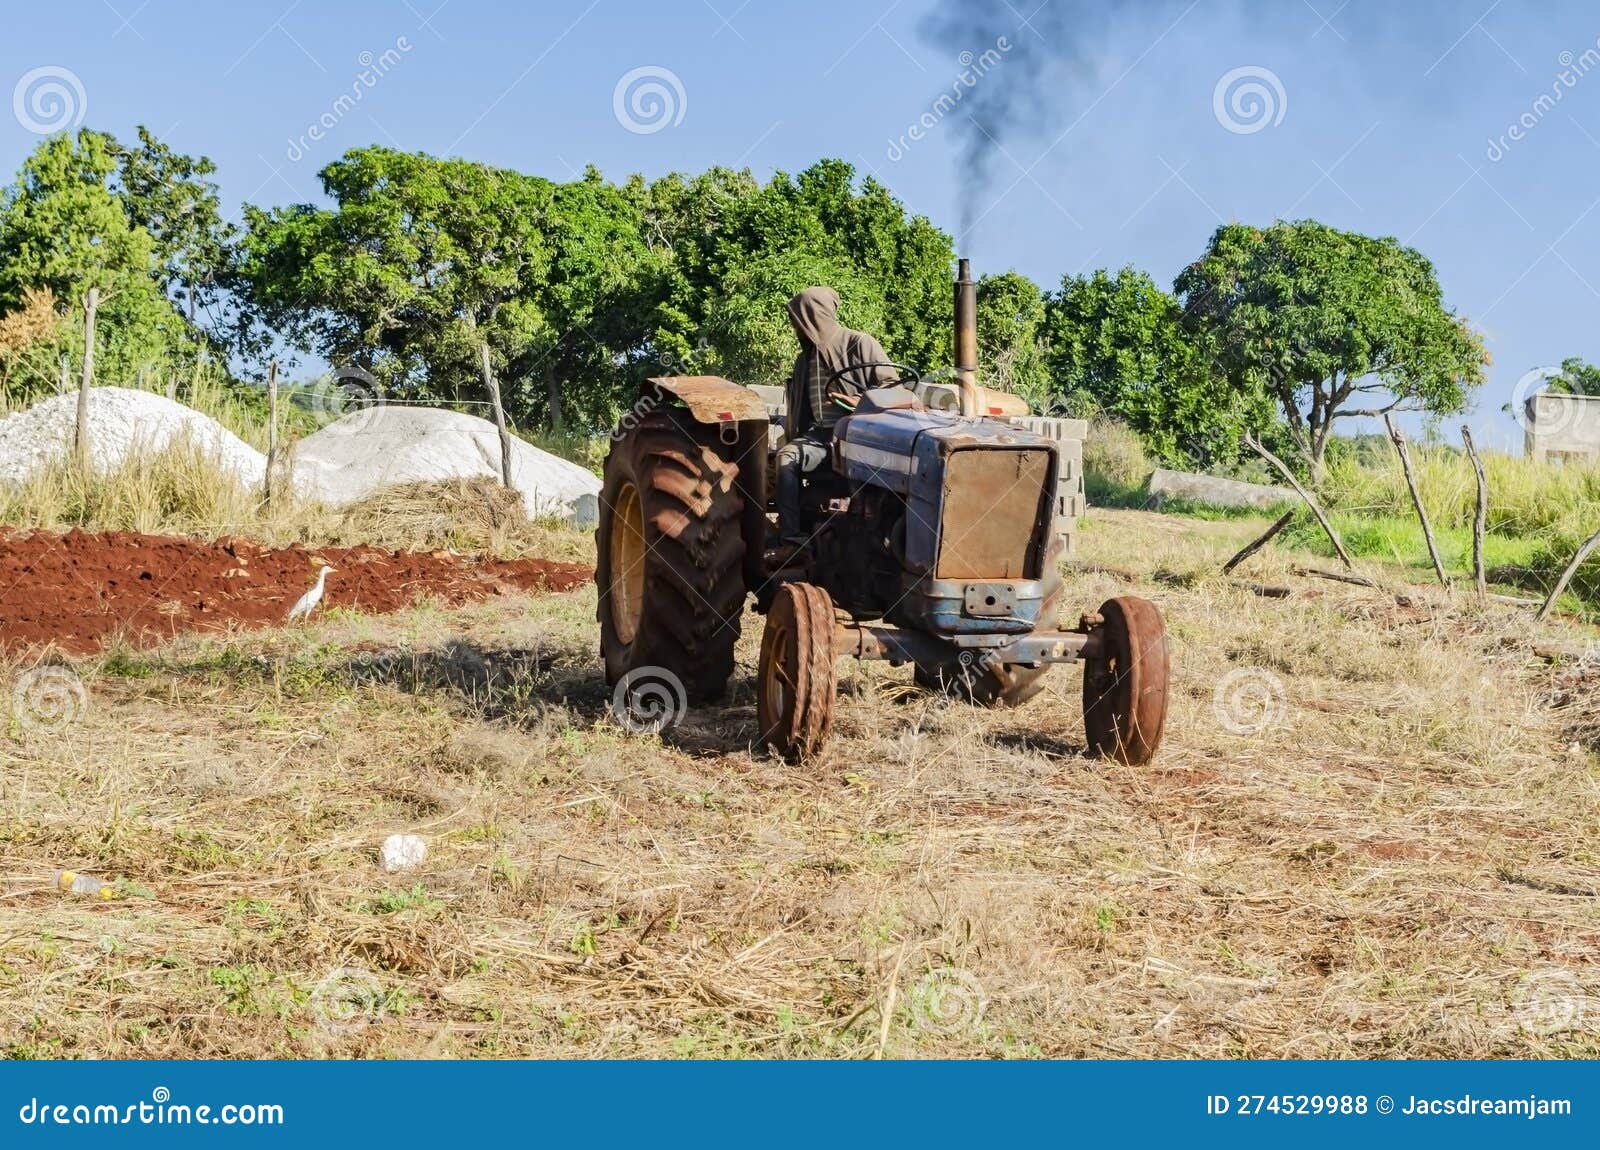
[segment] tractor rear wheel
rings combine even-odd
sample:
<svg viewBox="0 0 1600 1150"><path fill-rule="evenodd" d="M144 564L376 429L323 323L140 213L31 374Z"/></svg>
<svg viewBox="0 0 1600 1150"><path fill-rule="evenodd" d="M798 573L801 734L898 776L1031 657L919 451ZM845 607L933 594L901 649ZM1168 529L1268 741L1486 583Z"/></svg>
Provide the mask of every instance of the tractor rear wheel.
<svg viewBox="0 0 1600 1150"><path fill-rule="evenodd" d="M741 565L745 549L740 522L745 502L735 481L740 470L715 429L658 410L615 439L605 463L596 534L601 652L609 686L644 668L662 668L680 680L691 703L721 698L732 670L746 593Z"/></svg>
<svg viewBox="0 0 1600 1150"><path fill-rule="evenodd" d="M1164 623L1157 606L1141 597L1127 596L1107 600L1099 610L1104 622L1097 629L1100 653L1084 662L1083 712L1090 753L1134 767L1152 759L1161 741L1167 707L1169 653Z"/></svg>
<svg viewBox="0 0 1600 1150"><path fill-rule="evenodd" d="M835 622L832 602L826 591L814 585L796 582L781 585L766 616L758 673L758 720L764 743L789 761L802 761L816 754L825 743L831 730L836 694L834 635Z"/></svg>
<svg viewBox="0 0 1600 1150"><path fill-rule="evenodd" d="M994 708L1016 707L1037 695L1044 687L1044 678L1050 668L1049 664L1033 667L1018 665L973 668L970 664L957 661L926 666L916 665L913 678L916 684L925 689L950 693L979 706ZM1054 629L1058 624L1059 605L1064 586L1060 571L1060 563L1064 546L1061 536L1055 535L1047 553L1044 576L1046 588L1039 614L1039 629Z"/></svg>

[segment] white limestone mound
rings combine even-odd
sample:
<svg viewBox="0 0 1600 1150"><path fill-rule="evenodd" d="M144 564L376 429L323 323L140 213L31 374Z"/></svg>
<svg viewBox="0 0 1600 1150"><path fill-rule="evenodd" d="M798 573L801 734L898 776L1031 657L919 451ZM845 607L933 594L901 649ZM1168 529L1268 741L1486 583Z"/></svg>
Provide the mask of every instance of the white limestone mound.
<svg viewBox="0 0 1600 1150"><path fill-rule="evenodd" d="M212 418L156 393L118 387L95 387L89 393L89 453L92 467L99 473L111 472L138 453L157 453L184 441L215 458L220 467L248 485L261 483L265 470L265 457ZM0 483L18 484L51 463L70 456L76 433L77 393L69 393L50 398L0 420Z"/></svg>
<svg viewBox="0 0 1600 1150"><path fill-rule="evenodd" d="M353 412L298 442L292 456L295 478L307 494L335 507L355 503L386 486L460 478L501 477L500 444L495 426L487 420L457 412L431 408L381 405ZM512 437L512 481L530 517L551 516L579 522L592 521L601 483L590 471Z"/></svg>

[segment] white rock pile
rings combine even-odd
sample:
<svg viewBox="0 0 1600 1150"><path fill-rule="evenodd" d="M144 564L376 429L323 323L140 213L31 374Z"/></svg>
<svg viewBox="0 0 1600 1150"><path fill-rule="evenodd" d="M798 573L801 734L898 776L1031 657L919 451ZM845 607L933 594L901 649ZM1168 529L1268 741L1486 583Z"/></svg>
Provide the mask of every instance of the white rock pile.
<svg viewBox="0 0 1600 1150"><path fill-rule="evenodd" d="M349 414L297 443L292 455L294 474L307 494L335 507L359 501L385 486L459 478L501 477L501 453L496 427L487 420L456 412L431 408L380 405ZM591 521L601 484L588 470L512 437L512 481L530 517L551 516L580 522Z"/></svg>
<svg viewBox="0 0 1600 1150"><path fill-rule="evenodd" d="M115 470L136 453L157 452L184 441L215 458L219 465L247 483L260 484L265 470L265 457L216 421L192 409L154 393L118 387L98 387L89 392L89 452L92 468L101 473ZM76 430L77 394L70 393L50 398L0 421L0 483L21 483L38 470L71 454Z"/></svg>
<svg viewBox="0 0 1600 1150"><path fill-rule="evenodd" d="M440 409L382 405L352 412L295 444L289 462L298 494L338 507L357 502L388 486L460 478L501 477L500 447L495 426L485 419ZM194 444L246 484L262 483L266 457L206 415L155 393L116 387L91 389L89 403L90 455L92 466L101 473L114 470L136 453L159 452L180 441ZM512 444L512 481L530 517L557 517L582 524L594 521L601 481L585 469L513 437ZM17 484L55 460L66 458L72 451L76 425L76 393L53 397L0 420L0 483Z"/></svg>

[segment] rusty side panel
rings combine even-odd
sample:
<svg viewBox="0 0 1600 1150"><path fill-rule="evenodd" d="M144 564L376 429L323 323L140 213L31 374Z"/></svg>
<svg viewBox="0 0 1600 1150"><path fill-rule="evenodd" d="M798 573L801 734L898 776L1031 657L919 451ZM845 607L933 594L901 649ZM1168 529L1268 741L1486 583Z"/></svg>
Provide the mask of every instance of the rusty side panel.
<svg viewBox="0 0 1600 1150"><path fill-rule="evenodd" d="M1051 453L1047 447L1032 449L969 448L950 452L945 461L939 547L936 574L939 579L991 580L1037 578L1037 549L1033 546L1051 470Z"/></svg>
<svg viewBox="0 0 1600 1150"><path fill-rule="evenodd" d="M752 390L722 378L711 376L675 376L671 377L653 377L647 382L660 393L669 395L682 402L697 422L709 424L750 421L769 422L765 402Z"/></svg>

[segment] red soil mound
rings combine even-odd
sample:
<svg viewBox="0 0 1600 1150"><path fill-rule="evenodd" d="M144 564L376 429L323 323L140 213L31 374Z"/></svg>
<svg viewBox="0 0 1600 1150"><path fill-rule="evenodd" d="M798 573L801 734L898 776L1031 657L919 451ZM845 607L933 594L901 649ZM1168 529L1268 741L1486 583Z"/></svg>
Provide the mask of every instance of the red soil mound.
<svg viewBox="0 0 1600 1150"><path fill-rule="evenodd" d="M394 611L427 596L452 605L501 593L506 588L565 591L592 578L592 571L583 565L528 559L509 561L458 556L447 552L396 552L370 547L273 549L241 539L202 540L121 532L89 533L76 530L60 536L40 532L25 536L0 534L0 646L14 648L51 643L71 654L89 653L115 637L142 645L154 644L185 630L219 630L281 623L294 602L311 587L323 561L336 570L328 577L323 604L374 613Z"/></svg>

